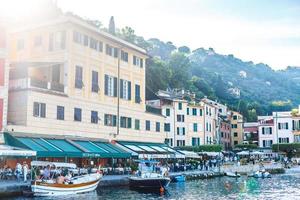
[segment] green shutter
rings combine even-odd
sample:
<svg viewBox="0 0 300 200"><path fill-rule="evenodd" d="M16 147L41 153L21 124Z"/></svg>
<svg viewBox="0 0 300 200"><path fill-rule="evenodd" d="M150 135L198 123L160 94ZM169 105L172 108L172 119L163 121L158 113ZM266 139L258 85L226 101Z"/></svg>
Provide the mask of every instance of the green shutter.
<svg viewBox="0 0 300 200"><path fill-rule="evenodd" d="M131 81L128 81L128 100L131 100Z"/></svg>
<svg viewBox="0 0 300 200"><path fill-rule="evenodd" d="M108 95L108 75L105 75L105 95Z"/></svg>
<svg viewBox="0 0 300 200"><path fill-rule="evenodd" d="M117 82L117 78L115 77L114 77L114 97L117 97L117 84L118 86Z"/></svg>
<svg viewBox="0 0 300 200"><path fill-rule="evenodd" d="M128 118L128 123L127 127L130 128L132 127L132 122L131 118Z"/></svg>
<svg viewBox="0 0 300 200"><path fill-rule="evenodd" d="M123 79L120 79L120 98L123 98Z"/></svg>
<svg viewBox="0 0 300 200"><path fill-rule="evenodd" d="M117 122L116 123L117 119L116 115L113 115L113 126L116 126Z"/></svg>

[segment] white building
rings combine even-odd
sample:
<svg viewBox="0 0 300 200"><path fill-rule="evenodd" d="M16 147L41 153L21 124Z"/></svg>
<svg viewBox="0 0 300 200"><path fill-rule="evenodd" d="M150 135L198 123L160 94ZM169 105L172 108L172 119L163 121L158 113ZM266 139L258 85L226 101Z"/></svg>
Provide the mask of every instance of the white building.
<svg viewBox="0 0 300 200"><path fill-rule="evenodd" d="M289 111L287 112L273 112L273 117L275 126L276 136L276 142L273 143L277 143L277 139L278 139L278 143L293 143L294 141L294 137L292 129L293 124L291 112Z"/></svg>
<svg viewBox="0 0 300 200"><path fill-rule="evenodd" d="M272 116L258 116L258 129L259 147L264 148L271 148L273 143L275 142L275 136L274 125L274 121Z"/></svg>

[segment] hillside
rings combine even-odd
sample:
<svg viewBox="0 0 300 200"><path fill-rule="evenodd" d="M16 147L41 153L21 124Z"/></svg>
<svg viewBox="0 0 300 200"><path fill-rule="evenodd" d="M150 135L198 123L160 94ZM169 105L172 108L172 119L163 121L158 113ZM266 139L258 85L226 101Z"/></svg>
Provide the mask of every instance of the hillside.
<svg viewBox="0 0 300 200"><path fill-rule="evenodd" d="M178 47L171 42L164 42L156 38L152 38L147 40L140 36L135 35L135 31L130 27L126 27L121 29L116 29L112 34L147 50L150 57L147 62L146 75L146 98L151 99L156 98L155 93L160 89L166 90L175 88L180 89L184 89L196 94L196 98L200 99L205 96L223 103L227 104L231 109L239 111L243 114L248 121L255 121L257 115L264 115L269 114L273 111L281 111L290 110L300 104L300 67L289 67L285 70L275 71L267 65L262 63L256 64L244 61L231 55L222 55L217 53L211 48L207 49L201 48L191 51L189 47L185 46ZM94 25L101 30L109 32L108 28L101 28L101 22L95 20L88 20L88 22Z"/></svg>

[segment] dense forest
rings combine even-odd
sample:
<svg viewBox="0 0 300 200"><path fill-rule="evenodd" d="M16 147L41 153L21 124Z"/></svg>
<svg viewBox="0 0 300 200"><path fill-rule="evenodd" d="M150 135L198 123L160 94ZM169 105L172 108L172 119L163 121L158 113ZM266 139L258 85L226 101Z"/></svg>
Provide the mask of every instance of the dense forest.
<svg viewBox="0 0 300 200"><path fill-rule="evenodd" d="M105 31L109 32L127 41L143 48L147 51L150 57L147 61L146 76L146 93L147 99L152 99L156 98L155 93L160 89L164 90L169 89L183 89L195 94L196 98L200 99L206 96L211 99L216 100L227 105L232 109L241 112L247 121L255 121L258 115L265 115L270 114L274 111L289 111L296 107L300 102L300 67L288 67L284 70L276 71L264 63L255 64L251 61L247 62L237 58L233 55L222 55L215 52L213 48L206 49L200 48L192 50L187 46L180 46L178 47L171 42L164 42L156 38L152 38L147 40L140 36L136 35L134 30L130 27L126 27L121 29L115 29L113 18L112 18L108 29L102 28L102 24L98 21L93 21L89 20L90 23Z"/></svg>

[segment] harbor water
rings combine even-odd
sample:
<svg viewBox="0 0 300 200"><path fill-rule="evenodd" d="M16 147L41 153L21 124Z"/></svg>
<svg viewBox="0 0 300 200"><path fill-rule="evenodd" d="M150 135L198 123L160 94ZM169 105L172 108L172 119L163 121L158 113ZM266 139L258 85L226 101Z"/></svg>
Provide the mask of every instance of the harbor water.
<svg viewBox="0 0 300 200"><path fill-rule="evenodd" d="M285 173L287 174L274 175L270 178L266 179L259 179L243 177L238 178L220 177L210 179L194 180L181 183L171 183L168 188L165 194L151 193L143 193L130 190L126 187L102 188L98 188L98 190L92 193L56 198L54 199L70 199L74 200L85 199L85 200L92 199L110 200L125 199L170 199L201 199L205 200L220 199L271 199L273 200L278 199L300 199L300 173ZM24 200L30 198L20 197L16 197L15 200ZM53 199L51 198L33 198L36 199Z"/></svg>

